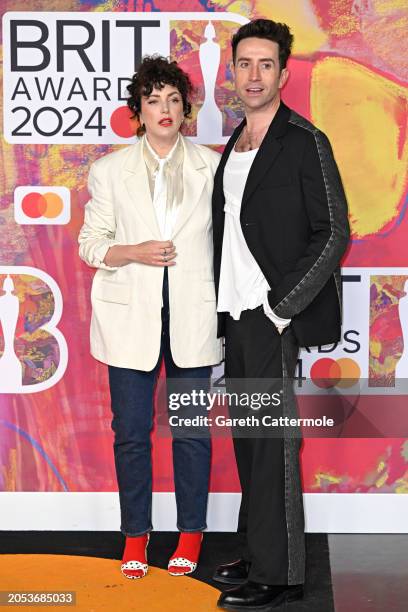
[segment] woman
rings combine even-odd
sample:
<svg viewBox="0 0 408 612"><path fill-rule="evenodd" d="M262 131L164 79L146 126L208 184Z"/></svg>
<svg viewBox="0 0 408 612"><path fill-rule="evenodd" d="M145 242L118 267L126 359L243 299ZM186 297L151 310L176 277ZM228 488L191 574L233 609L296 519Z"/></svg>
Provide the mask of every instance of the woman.
<svg viewBox="0 0 408 612"><path fill-rule="evenodd" d="M216 337L216 309L212 262L213 253L212 238L211 199L213 178L219 159L218 153L186 140L178 131L191 110L189 99L192 88L188 76L173 62L159 56L145 58L130 84L128 105L140 123L138 143L100 158L91 167L89 177L90 200L86 206L84 223L79 236L80 256L88 265L99 268L94 278L92 290L91 350L93 357L109 365L109 383L113 416L114 452L121 511L121 530L126 537L121 569L127 578L141 578L148 572L146 550L151 529L152 472L150 435L152 426L153 392L162 360L164 360L168 383L196 380L203 389L209 388L210 366L221 361L223 349ZM189 436L173 436L173 461L179 535L178 547L168 562L171 575L191 574L197 565L206 518L210 461L210 438L193 431Z"/></svg>

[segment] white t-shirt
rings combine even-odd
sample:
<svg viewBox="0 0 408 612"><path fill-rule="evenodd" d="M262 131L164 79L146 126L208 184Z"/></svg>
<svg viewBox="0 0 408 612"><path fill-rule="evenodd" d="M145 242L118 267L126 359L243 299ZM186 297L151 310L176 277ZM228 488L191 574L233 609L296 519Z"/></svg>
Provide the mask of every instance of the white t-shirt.
<svg viewBox="0 0 408 612"><path fill-rule="evenodd" d="M222 312L229 312L233 319L239 320L242 310L253 309L263 304L265 313L277 327L281 328L285 327L290 323L290 319L283 319L275 315L269 305L267 295L270 287L259 266L249 249L244 237L240 221L242 198L250 169L259 149L255 149L245 152L238 152L232 149L224 169L224 175L223 184L225 200L224 210L225 217L217 311Z"/></svg>

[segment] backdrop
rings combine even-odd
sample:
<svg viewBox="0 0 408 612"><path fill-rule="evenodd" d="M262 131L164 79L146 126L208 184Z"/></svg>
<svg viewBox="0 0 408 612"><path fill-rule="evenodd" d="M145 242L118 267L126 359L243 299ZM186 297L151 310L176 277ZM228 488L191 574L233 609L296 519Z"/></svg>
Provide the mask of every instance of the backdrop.
<svg viewBox="0 0 408 612"><path fill-rule="evenodd" d="M1 142L0 267L0 484L4 513L1 528L118 528L118 515L106 367L89 357L90 288L93 272L78 259L77 238L88 197L86 183L90 164L101 156L134 142L134 127L126 108L126 84L144 54L157 52L173 57L191 76L196 87L193 113L184 130L192 140L221 149L243 114L232 88L230 40L232 33L249 19L262 16L289 23L295 37L290 79L283 95L285 102L329 135L343 179L349 203L353 242L343 262L345 312L343 342L337 346L314 348L301 353L296 382L301 410L335 411L341 426L329 437L306 439L302 454L302 473L309 530L354 531L406 531L403 513L407 511L408 475L408 428L405 405L408 364L408 338L407 173L407 129L406 63L408 15L401 0L159 0L109 1L41 0L2 2L3 24L3 136ZM210 528L234 528L239 489L230 438L215 439L211 483ZM154 490L157 527L174 528L173 483L169 438L156 436L154 440ZM321 378L330 379L323 390L319 382Z"/></svg>

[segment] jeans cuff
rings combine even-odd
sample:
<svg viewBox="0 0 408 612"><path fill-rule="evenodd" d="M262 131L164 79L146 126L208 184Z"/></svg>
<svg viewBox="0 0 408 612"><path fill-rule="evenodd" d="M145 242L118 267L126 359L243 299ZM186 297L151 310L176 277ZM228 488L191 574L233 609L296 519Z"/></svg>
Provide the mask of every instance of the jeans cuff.
<svg viewBox="0 0 408 612"><path fill-rule="evenodd" d="M207 529L207 525L205 524L201 527L189 529L186 529L177 524L177 529L181 532L190 533L197 532L201 532Z"/></svg>
<svg viewBox="0 0 408 612"><path fill-rule="evenodd" d="M152 526L147 529L147 530L136 532L130 532L121 527L120 528L121 533L126 536L129 537L138 537L146 534L151 532L153 528Z"/></svg>

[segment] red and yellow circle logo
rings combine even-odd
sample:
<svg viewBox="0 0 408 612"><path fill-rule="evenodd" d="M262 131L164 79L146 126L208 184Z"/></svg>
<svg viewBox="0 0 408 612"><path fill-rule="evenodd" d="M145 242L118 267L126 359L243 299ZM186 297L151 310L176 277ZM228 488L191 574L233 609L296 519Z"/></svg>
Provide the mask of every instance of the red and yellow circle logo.
<svg viewBox="0 0 408 612"><path fill-rule="evenodd" d="M310 371L310 377L316 386L323 388L333 388L331 387L348 388L354 386L360 378L361 374L360 367L356 361L350 358L340 358L336 360L329 358L321 358L314 363Z"/></svg>
<svg viewBox="0 0 408 612"><path fill-rule="evenodd" d="M138 128L139 127L139 123L137 119L133 117L131 110L126 106L121 106L116 109L112 114L110 120L110 124L113 132L120 137L125 138L129 138L135 136Z"/></svg>
<svg viewBox="0 0 408 612"><path fill-rule="evenodd" d="M22 210L27 217L35 219L42 217L53 219L59 216L63 210L64 206L62 198L55 193L49 192L41 194L37 192L26 193L21 202L21 206Z"/></svg>

